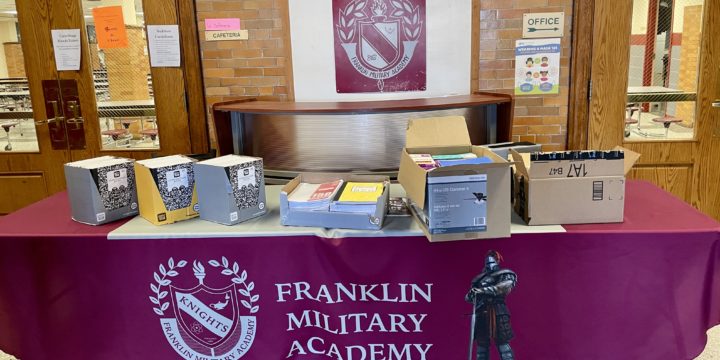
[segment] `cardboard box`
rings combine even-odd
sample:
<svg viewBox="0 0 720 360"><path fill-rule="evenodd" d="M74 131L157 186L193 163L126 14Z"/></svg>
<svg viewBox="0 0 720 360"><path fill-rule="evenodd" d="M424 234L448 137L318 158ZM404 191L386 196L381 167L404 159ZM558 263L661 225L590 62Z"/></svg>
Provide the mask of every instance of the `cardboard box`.
<svg viewBox="0 0 720 360"><path fill-rule="evenodd" d="M624 159L591 159L530 161L531 155L511 150L511 154L516 165L514 184L514 210L530 225L545 225L622 222L624 217L625 176L640 155L629 150L619 147L614 150L624 150Z"/></svg>
<svg viewBox="0 0 720 360"><path fill-rule="evenodd" d="M197 217L199 208L198 199L195 183L194 166L195 160L181 155L176 155L146 160L136 161L135 168L140 214L143 218L156 225L162 225Z"/></svg>
<svg viewBox="0 0 720 360"><path fill-rule="evenodd" d="M398 179L405 189L409 198L415 204L410 208L430 241L441 241L510 237L511 201L511 178L510 169L511 163L486 148L471 145L465 119L460 116L447 117L409 120L406 136L406 147L401 155L400 169ZM485 202L484 207L476 207L473 211L457 202L461 199L443 199L436 196L436 184L450 183L453 177L476 176L485 183L472 184L475 191L466 190L461 201L473 201L474 193L482 193ZM489 157L493 163L469 165L458 165L425 170L414 162L409 154L426 154L437 155L467 153L472 152L479 157ZM462 227L458 222L446 223L449 227L438 227L432 207L438 204L448 203L453 202L447 218L485 219L485 227L473 224L464 227L474 231L460 232ZM463 211L471 211L470 217Z"/></svg>
<svg viewBox="0 0 720 360"><path fill-rule="evenodd" d="M380 230L383 226L388 207L390 184L389 177L385 176L341 174L305 173L296 177L281 189L280 200L280 213L282 225L302 226L368 230ZM385 184L383 194L378 198L375 214L371 215L360 213L353 213L291 209L288 202L288 196L301 182L312 183L324 183L340 179L346 182L381 182Z"/></svg>
<svg viewBox="0 0 720 360"><path fill-rule="evenodd" d="M504 159L508 159L510 153L510 149L514 149L520 153L527 153L532 152L541 151L541 145L528 142L505 142L501 143L482 145L494 152L499 156Z"/></svg>
<svg viewBox="0 0 720 360"><path fill-rule="evenodd" d="M227 225L233 225L263 215L267 212L266 206L265 189L263 169L263 162L261 158L233 155L228 155L200 162L194 164L199 204L199 211L201 219Z"/></svg>
<svg viewBox="0 0 720 360"><path fill-rule="evenodd" d="M107 156L79 161L65 164L64 169L72 215L72 219L78 222L93 225L100 225L133 216L138 215L138 202L135 181L134 160Z"/></svg>

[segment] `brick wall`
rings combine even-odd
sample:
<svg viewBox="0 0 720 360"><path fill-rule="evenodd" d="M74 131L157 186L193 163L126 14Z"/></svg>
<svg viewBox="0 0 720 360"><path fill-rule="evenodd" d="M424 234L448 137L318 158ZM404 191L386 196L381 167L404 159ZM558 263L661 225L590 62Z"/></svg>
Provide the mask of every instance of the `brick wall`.
<svg viewBox="0 0 720 360"><path fill-rule="evenodd" d="M252 96L283 101L288 95L286 72L286 57L288 52L284 47L285 26L280 9L284 0L197 0L196 4L201 46L204 81L208 106L216 102L247 96ZM205 41L204 20L208 18L240 18L241 28L249 30L249 39L234 41Z"/></svg>
<svg viewBox="0 0 720 360"><path fill-rule="evenodd" d="M565 12L565 29L561 44L560 95L528 96L516 96L515 101L515 113L513 131L513 140L518 141L530 141L542 144L545 151L565 150L567 142L567 122L569 91L569 61L571 40L572 8L573 0L481 0L479 62L479 89L483 90L513 93L515 64L514 57L515 40L522 38L522 18L524 13L537 12Z"/></svg>
<svg viewBox="0 0 720 360"><path fill-rule="evenodd" d="M702 4L695 6L689 6L684 8L684 16L682 34L682 42L680 54L679 88L688 92L696 92L697 88L699 55L702 20ZM681 102L676 104L676 111L675 116L683 120L682 124L685 126L690 126L694 125L696 102Z"/></svg>
<svg viewBox="0 0 720 360"><path fill-rule="evenodd" d="M8 73L8 77L25 77L24 59L23 54L22 47L20 43L4 43L4 50L5 54Z"/></svg>

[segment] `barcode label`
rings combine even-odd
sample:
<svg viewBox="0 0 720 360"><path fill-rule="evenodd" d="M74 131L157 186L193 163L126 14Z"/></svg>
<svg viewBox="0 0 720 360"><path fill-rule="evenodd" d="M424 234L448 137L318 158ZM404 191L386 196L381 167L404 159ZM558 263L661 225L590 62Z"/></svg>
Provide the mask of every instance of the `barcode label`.
<svg viewBox="0 0 720 360"><path fill-rule="evenodd" d="M474 226L485 226L486 217L475 217L473 220Z"/></svg>
<svg viewBox="0 0 720 360"><path fill-rule="evenodd" d="M593 184L593 190L592 197L593 201L602 201L603 199L603 182L601 181L594 181Z"/></svg>

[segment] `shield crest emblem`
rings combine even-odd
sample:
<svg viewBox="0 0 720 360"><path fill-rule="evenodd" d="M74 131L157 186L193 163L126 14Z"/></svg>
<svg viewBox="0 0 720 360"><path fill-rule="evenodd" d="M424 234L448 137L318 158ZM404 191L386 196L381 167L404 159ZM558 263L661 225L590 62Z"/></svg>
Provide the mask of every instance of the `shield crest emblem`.
<svg viewBox="0 0 720 360"><path fill-rule="evenodd" d="M235 284L221 289L214 289L201 284L191 289L181 289L170 285L171 297L179 327L194 340L207 347L214 348L226 341L233 333L237 326L238 320L237 306L238 302L236 295L237 291Z"/></svg>
<svg viewBox="0 0 720 360"><path fill-rule="evenodd" d="M393 66L398 62L401 53L400 44L400 24L398 20L383 21L359 22L360 32L360 41L358 41L358 51L361 61L365 65L376 70L382 70L387 69Z"/></svg>

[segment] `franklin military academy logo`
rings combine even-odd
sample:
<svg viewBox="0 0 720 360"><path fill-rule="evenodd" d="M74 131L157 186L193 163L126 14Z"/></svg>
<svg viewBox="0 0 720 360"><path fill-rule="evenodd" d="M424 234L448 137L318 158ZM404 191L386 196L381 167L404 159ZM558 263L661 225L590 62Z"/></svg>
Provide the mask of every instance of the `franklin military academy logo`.
<svg viewBox="0 0 720 360"><path fill-rule="evenodd" d="M206 273L206 269L202 261L193 260L192 273L195 279L190 276L190 269L184 269L189 264L184 259L176 263L171 257L166 264L159 264L159 271L153 273L154 281L150 285L152 294L149 298L153 306L153 311L159 316L162 332L172 348L184 359L240 359L250 350L257 332L257 320L255 315L259 310L259 295L252 294L255 284L248 280L248 273L240 268L237 262L230 263L224 255L220 260L208 260L210 273ZM205 278L212 279L212 285L221 285L215 288L205 284ZM188 275L181 274L184 270Z"/></svg>
<svg viewBox="0 0 720 360"><path fill-rule="evenodd" d="M336 37L345 53L346 58L336 52L336 71L340 72L342 62L349 62L355 71L376 84L376 91L383 91L386 87L386 81L399 75L406 70L416 73L404 79L397 79L403 83L395 86L389 91L425 90L425 63L424 54L420 54L421 59L413 63L412 61L420 42L424 43L424 0L351 0L344 6L336 0L334 8L338 15L335 21ZM338 91L343 83L338 72Z"/></svg>

